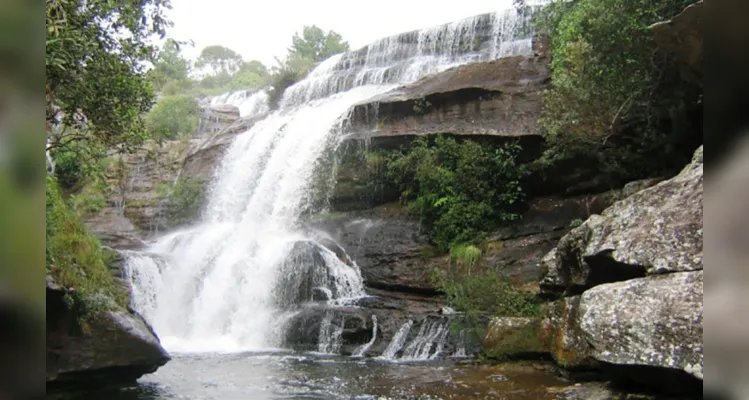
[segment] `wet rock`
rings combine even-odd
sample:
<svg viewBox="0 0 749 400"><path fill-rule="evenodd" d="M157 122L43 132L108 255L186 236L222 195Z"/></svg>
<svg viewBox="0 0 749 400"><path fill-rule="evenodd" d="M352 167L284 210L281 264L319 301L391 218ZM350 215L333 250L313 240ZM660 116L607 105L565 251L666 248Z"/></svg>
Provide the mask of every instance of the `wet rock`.
<svg viewBox="0 0 749 400"><path fill-rule="evenodd" d="M324 249L317 243L310 241L300 241L293 244L279 271L279 278L274 287L274 298L278 307L285 308L320 299L324 291L325 297L336 297L335 286L331 284L332 280L327 262L322 253Z"/></svg>
<svg viewBox="0 0 749 400"><path fill-rule="evenodd" d="M469 64L428 76L412 84L374 98L354 107L354 122L352 130L358 134L354 137L370 137L377 138L408 135L446 133L458 135L487 135L512 137L541 135L535 122L542 106L541 93L550 80L549 60L544 51L533 55L508 57L488 62ZM536 40L536 48L543 47L538 44L544 40Z"/></svg>
<svg viewBox="0 0 749 400"><path fill-rule="evenodd" d="M702 266L702 221L703 167L702 146L695 153L692 162L675 177L638 192L617 202L599 215L593 215L580 226L572 230L560 240L556 248L546 255L541 262L541 269L547 271L540 284L542 292L548 295L574 295L599 284L626 280L652 274L700 270Z"/></svg>
<svg viewBox="0 0 749 400"><path fill-rule="evenodd" d="M239 109L235 106L227 104L214 105L204 104L199 107L198 118L198 126L196 132L196 136L205 136L213 134L220 131L227 126L239 119L240 115Z"/></svg>
<svg viewBox="0 0 749 400"><path fill-rule="evenodd" d="M197 180L203 182L209 181L213 176L216 168L219 164L226 150L236 136L250 129L257 122L267 116L267 114L263 114L252 117L240 118L230 121L230 123L222 125L220 130L202 136L200 140L193 140L189 149L183 160L182 167L182 173L183 175Z"/></svg>
<svg viewBox="0 0 749 400"><path fill-rule="evenodd" d="M588 290L581 296L578 318L579 327L591 349L591 356L600 361L610 364L630 366L648 366L682 371L701 380L703 376L703 329L702 324L703 270L652 276L622 282L600 285Z"/></svg>
<svg viewBox="0 0 749 400"><path fill-rule="evenodd" d="M543 322L541 335L557 364L569 370L593 370L598 368L599 364L591 355L591 348L579 326L580 302L580 296L562 298L548 306L547 315Z"/></svg>
<svg viewBox="0 0 749 400"><path fill-rule="evenodd" d="M368 211L340 214L310 222L310 226L328 233L339 245L343 247L351 258L360 268L366 287L432 295L440 293L430 280L431 266L440 260L427 260L422 253L429 243L427 236L420 232L419 223L402 214L389 215L381 210Z"/></svg>
<svg viewBox="0 0 749 400"><path fill-rule="evenodd" d="M48 390L64 390L86 389L127 384L133 384L141 375L153 372L170 360L168 353L162 348L155 334L142 317L127 310L117 308L86 320L82 326L75 314L63 302L64 290L48 279L46 295L47 299L47 360L46 381Z"/></svg>

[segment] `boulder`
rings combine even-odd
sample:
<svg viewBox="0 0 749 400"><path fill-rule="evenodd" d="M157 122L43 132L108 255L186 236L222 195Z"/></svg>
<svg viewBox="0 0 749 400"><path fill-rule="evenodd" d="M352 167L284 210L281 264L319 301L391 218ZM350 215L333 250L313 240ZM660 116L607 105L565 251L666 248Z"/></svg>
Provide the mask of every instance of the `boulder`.
<svg viewBox="0 0 749 400"><path fill-rule="evenodd" d="M540 318L504 317L496 317L491 319L483 343L484 354L490 357L497 358L507 358L537 356L548 354L548 347L542 335L542 322Z"/></svg>
<svg viewBox="0 0 749 400"><path fill-rule="evenodd" d="M590 355L598 361L619 366L644 366L662 369L682 371L698 379L703 379L703 271L693 271L650 276L621 282L600 285L586 291L581 295L577 323L591 349Z"/></svg>
<svg viewBox="0 0 749 400"><path fill-rule="evenodd" d="M63 298L66 292L48 279L46 293L47 302L46 341L47 345L46 382L48 391L85 389L132 384L142 375L153 372L170 360L170 356L161 346L159 340L149 325L137 313L113 306L111 310L87 316L85 320L80 320L76 314L65 305Z"/></svg>
<svg viewBox="0 0 749 400"><path fill-rule="evenodd" d="M702 234L703 155L701 146L695 153L692 162L676 176L633 194L615 203L599 215L593 215L580 226L572 230L560 240L556 248L546 255L541 262L541 269L547 271L540 285L542 292L548 295L574 295L599 284L620 281L655 274L701 270L703 257Z"/></svg>
<svg viewBox="0 0 749 400"><path fill-rule="evenodd" d="M571 296L554 302L547 309L547 317L543 320L542 336L552 356L557 364L568 370L578 371L582 370L587 371L599 368L599 364L591 355L591 348L579 326L580 296Z"/></svg>

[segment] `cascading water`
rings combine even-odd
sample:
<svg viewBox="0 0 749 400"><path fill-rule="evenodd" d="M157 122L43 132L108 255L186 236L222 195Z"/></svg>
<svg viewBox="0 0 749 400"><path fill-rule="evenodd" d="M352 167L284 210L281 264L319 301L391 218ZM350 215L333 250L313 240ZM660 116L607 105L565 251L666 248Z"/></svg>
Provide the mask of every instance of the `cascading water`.
<svg viewBox="0 0 749 400"><path fill-rule="evenodd" d="M256 91L246 91L244 90L226 93L221 95L212 97L208 100L208 104L212 106L222 105L226 104L238 107L240 117L248 117L260 114L269 111L268 100L268 93L264 88Z"/></svg>
<svg viewBox="0 0 749 400"><path fill-rule="evenodd" d="M381 356L382 359L393 361L421 361L433 359L437 357L441 354L446 343L449 333L449 328L448 321L440 319L435 321L429 320L422 321L417 335L408 342L408 336L414 324L414 320L409 320L401 326L394 336ZM401 357L396 355L403 349Z"/></svg>
<svg viewBox="0 0 749 400"><path fill-rule="evenodd" d="M330 301L339 304L365 295L358 266L340 258L304 234L300 222L301 215L314 208L316 196L312 183L316 168L324 154L339 145L347 128L352 106L429 74L467 63L531 51L530 35L518 39L505 26L522 27L524 22L508 23L512 19L525 18L512 11L480 16L437 27L386 38L362 49L333 57L323 62L302 81L288 88L281 100L281 107L236 137L224 156L211 183L206 210L196 225L163 236L144 251L129 253L126 270L133 286L133 305L151 324L168 350L175 352L264 350L281 346L283 323L300 303L311 300L314 289L326 293ZM408 358L436 355L447 328L429 325L421 336L431 344L405 348ZM337 349L335 325L330 319L320 344L322 352ZM230 94L213 100L218 103L239 102L254 97L262 104L263 93L250 95ZM390 345L383 356L392 358L404 345L402 341ZM405 341L410 328L410 324L395 335ZM498 41L493 36L497 31L503 33Z"/></svg>
<svg viewBox="0 0 749 400"><path fill-rule="evenodd" d="M366 343L359 348L354 355L354 356L358 357L362 357L371 347L375 342L377 338L378 325L377 316L373 314L372 316L373 330L372 337L369 342Z"/></svg>

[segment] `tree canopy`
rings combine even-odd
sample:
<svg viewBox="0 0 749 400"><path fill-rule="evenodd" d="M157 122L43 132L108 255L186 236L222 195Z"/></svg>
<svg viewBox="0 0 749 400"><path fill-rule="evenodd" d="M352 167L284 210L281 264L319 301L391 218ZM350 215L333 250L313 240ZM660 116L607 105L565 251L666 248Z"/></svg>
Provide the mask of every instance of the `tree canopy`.
<svg viewBox="0 0 749 400"><path fill-rule="evenodd" d="M151 79L157 91L161 91L168 83L179 84L189 80L189 75L191 71L191 62L182 56L180 47L180 43L172 39L167 39L157 55L153 68L150 72Z"/></svg>
<svg viewBox="0 0 749 400"><path fill-rule="evenodd" d="M243 62L241 55L233 50L223 46L217 45L212 45L204 48L202 51L195 64L197 68L208 68L213 75L220 75L224 74L230 76L238 72Z"/></svg>
<svg viewBox="0 0 749 400"><path fill-rule="evenodd" d="M59 122L58 126L78 128L52 132L48 148L63 147L67 144L81 140L97 140L110 146L121 145L125 150L143 141L143 113L149 110L153 102L154 94L147 77L145 62L154 59L156 49L149 41L154 36L163 36L169 23L163 14L170 6L169 0L144 0L137 2L112 2L104 0L46 0L46 119L48 123Z"/></svg>
<svg viewBox="0 0 749 400"><path fill-rule="evenodd" d="M319 62L335 54L345 52L349 50L349 46L348 42L343 40L342 36L336 32L331 30L326 33L320 28L315 25L304 26L301 32L296 32L292 38L292 44L288 51L289 59L305 59L310 60L314 63Z"/></svg>

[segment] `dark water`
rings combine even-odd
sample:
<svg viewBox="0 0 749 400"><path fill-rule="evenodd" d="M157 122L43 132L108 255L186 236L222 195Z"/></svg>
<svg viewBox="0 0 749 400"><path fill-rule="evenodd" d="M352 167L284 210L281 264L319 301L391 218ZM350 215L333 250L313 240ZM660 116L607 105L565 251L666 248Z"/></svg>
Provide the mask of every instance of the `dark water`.
<svg viewBox="0 0 749 400"><path fill-rule="evenodd" d="M101 399L156 400L172 399L189 400L219 399L223 400L308 399L334 400L339 399L530 399L538 400L555 399L554 389L570 385L555 376L549 367L538 364L460 365L450 361L404 364L381 361L312 355L277 354L175 355L173 360L153 374L144 376L135 387L91 393L76 397L77 400Z"/></svg>

